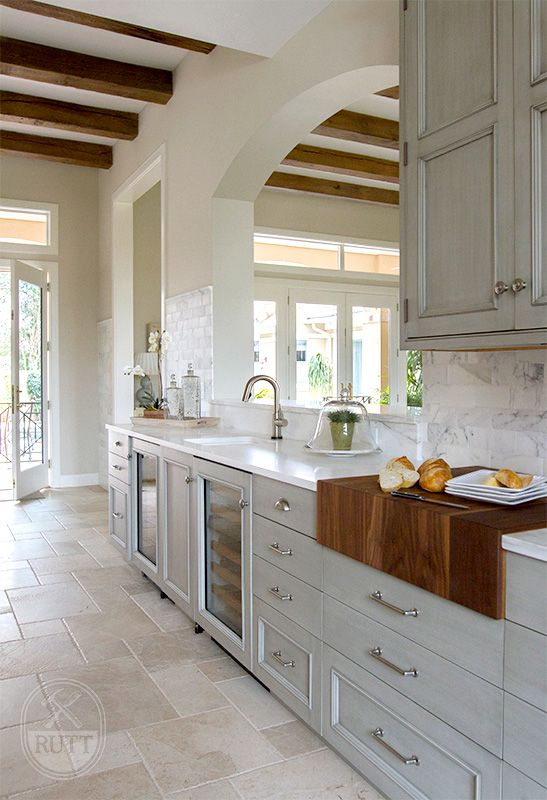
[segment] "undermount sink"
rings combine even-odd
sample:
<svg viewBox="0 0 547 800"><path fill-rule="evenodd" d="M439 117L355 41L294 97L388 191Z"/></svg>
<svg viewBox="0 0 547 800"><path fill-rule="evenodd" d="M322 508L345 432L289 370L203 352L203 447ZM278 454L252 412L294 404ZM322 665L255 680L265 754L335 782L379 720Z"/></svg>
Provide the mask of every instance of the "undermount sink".
<svg viewBox="0 0 547 800"><path fill-rule="evenodd" d="M251 444L264 444L267 440L249 436L235 436L207 436L192 438L188 438L184 441L194 444L199 444L215 446L228 445Z"/></svg>

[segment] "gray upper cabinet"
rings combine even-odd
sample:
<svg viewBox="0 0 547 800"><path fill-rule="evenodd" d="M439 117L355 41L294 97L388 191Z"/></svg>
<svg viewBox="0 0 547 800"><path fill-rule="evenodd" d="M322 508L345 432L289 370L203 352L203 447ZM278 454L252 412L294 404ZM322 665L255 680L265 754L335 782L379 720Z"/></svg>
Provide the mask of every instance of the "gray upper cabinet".
<svg viewBox="0 0 547 800"><path fill-rule="evenodd" d="M410 0L402 14L401 139L403 143L402 194L402 341L408 347L445 348L540 344L544 338L538 328L545 323L545 307L531 305L530 255L524 254L516 264L515 248L527 249L515 227L515 158L525 160L530 148L524 141L519 146L523 153L515 152L515 113L518 109L521 140L530 139L531 131L538 127L535 166L527 166L528 184L535 173L535 195L541 195L541 149L546 147L539 120L530 125L530 106L545 101L545 84L532 87L528 57L527 91L515 101L516 89L514 75L527 70L513 62L514 37L528 35L528 54L535 41L538 51L541 31L533 38L524 18L514 25L512 0ZM520 226L529 228L532 191L522 176L521 197L528 192L529 200L518 209ZM541 224L539 216L535 244L539 274L544 260L540 242ZM515 0L515 16L530 17L529 0ZM520 41L515 46L518 64L527 60ZM528 285L520 291L513 285L518 276ZM536 17L547 4L538 0ZM541 285L541 275L535 277L535 286Z"/></svg>

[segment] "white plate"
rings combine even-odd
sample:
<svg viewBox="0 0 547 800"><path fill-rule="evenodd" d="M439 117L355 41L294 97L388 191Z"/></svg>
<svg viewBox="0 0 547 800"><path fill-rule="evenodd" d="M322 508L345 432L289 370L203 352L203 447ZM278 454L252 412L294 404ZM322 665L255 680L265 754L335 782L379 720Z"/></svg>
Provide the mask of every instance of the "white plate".
<svg viewBox="0 0 547 800"><path fill-rule="evenodd" d="M459 492L462 491L483 495L484 496L489 495L497 497L501 496L510 499L513 497L519 497L542 490L547 490L547 483L541 483L534 486L526 487L524 489L516 491L512 489L509 493L505 491L501 491L493 487L482 487L455 485L446 484L448 489Z"/></svg>
<svg viewBox="0 0 547 800"><path fill-rule="evenodd" d="M446 485L454 488L458 487L473 488L490 493L494 493L494 496L503 495L513 496L537 487L538 486L547 483L547 477L534 475L530 484L522 489L512 489L505 487L493 487L484 485L484 480L494 475L497 470L491 469L482 469L449 480ZM524 473L516 473L521 475Z"/></svg>
<svg viewBox="0 0 547 800"><path fill-rule="evenodd" d="M517 496L508 497L506 496L482 496L469 490L454 490L447 487L444 491L448 494L457 497L462 497L477 501L504 505L508 506L519 505L530 501L547 497L547 488L540 487L529 494L523 495L522 493Z"/></svg>

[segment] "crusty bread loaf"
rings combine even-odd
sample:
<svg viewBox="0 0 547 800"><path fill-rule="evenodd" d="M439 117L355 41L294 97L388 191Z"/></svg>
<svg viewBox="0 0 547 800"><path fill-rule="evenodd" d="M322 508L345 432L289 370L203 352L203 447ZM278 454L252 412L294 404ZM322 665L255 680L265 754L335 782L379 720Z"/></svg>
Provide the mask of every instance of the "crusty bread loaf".
<svg viewBox="0 0 547 800"><path fill-rule="evenodd" d="M486 486L496 488L500 488L501 484L497 481L494 475L491 475L483 481L483 485Z"/></svg>
<svg viewBox="0 0 547 800"><path fill-rule="evenodd" d="M403 487L403 477L400 472L389 468L383 468L379 473L378 481L383 492L389 493L389 492L397 490Z"/></svg>
<svg viewBox="0 0 547 800"><path fill-rule="evenodd" d="M514 489L522 489L522 481L519 475L511 469L500 469L494 476L499 484L507 488Z"/></svg>
<svg viewBox="0 0 547 800"><path fill-rule="evenodd" d="M521 488L525 488L529 486L533 479L533 475L529 474L523 474L525 475L520 475L521 483Z"/></svg>
<svg viewBox="0 0 547 800"><path fill-rule="evenodd" d="M442 467L447 469L451 471L449 464L442 458L430 458L425 461L419 466L417 471L421 475L429 469L435 467Z"/></svg>
<svg viewBox="0 0 547 800"><path fill-rule="evenodd" d="M421 488L431 492L443 492L447 482L452 476L451 469L441 466L434 466L424 472L420 477L419 484Z"/></svg>
<svg viewBox="0 0 547 800"><path fill-rule="evenodd" d="M391 459L386 465L386 469L387 468L402 466L411 471L415 471L415 467L413 463L405 456L395 458Z"/></svg>

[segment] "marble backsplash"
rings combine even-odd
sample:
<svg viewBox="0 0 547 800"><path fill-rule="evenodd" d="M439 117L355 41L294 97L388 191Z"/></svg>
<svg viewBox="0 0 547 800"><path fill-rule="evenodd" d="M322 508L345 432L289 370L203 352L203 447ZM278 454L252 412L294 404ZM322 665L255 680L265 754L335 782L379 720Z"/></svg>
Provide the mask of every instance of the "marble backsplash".
<svg viewBox="0 0 547 800"><path fill-rule="evenodd" d="M174 372L179 386L181 374L186 373L188 363L193 362L195 373L201 378L202 398L208 401L212 396L212 383L213 379L212 362L212 287L208 286L194 291L168 298L165 302L166 329L172 338L166 358L166 379L168 384L170 374Z"/></svg>
<svg viewBox="0 0 547 800"><path fill-rule="evenodd" d="M423 352L424 403L423 416L424 456L439 455L445 457L452 465L475 464L510 467L540 474L547 474L547 386L545 380L547 365L547 350L526 350L520 351L477 352Z"/></svg>

